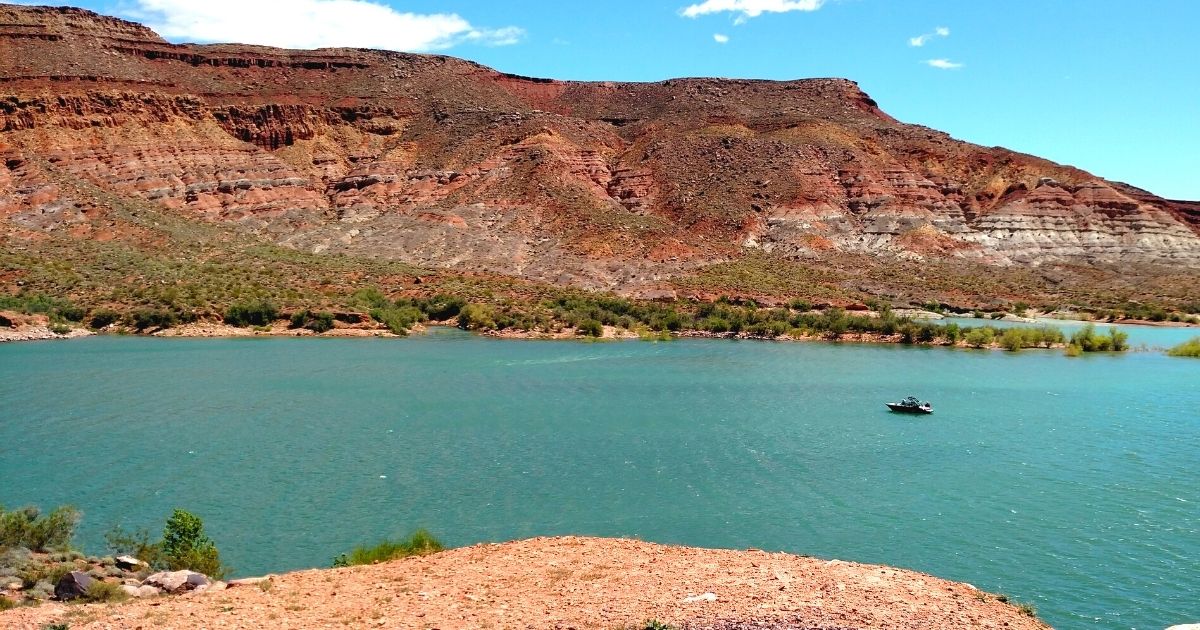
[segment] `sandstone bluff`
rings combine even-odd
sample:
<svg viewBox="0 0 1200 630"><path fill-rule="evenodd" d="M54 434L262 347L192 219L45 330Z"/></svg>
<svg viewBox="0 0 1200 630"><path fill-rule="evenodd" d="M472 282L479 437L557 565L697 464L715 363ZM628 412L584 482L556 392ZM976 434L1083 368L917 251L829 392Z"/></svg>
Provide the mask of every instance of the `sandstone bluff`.
<svg viewBox="0 0 1200 630"><path fill-rule="evenodd" d="M285 50L247 45L174 45L141 25L76 9L0 6L0 232L8 244L34 248L53 240L162 242L121 222L121 208L152 208L189 221L225 227L307 254L342 254L651 297L672 293L675 279L716 263L762 255L841 270L949 261L957 268L1047 270L1036 282L1115 286L1118 295L1133 295L1142 281L1119 287L1118 277L1159 278L1200 269L1200 204L1165 200L1145 191L1028 155L961 142L935 130L895 121L852 81L837 79L783 81L680 79L651 83L569 82L514 76L455 58L358 49ZM879 287L852 278L841 284L877 294ZM1160 295L1187 299L1192 289L1158 289ZM961 296L987 292L965 284L951 289Z"/></svg>

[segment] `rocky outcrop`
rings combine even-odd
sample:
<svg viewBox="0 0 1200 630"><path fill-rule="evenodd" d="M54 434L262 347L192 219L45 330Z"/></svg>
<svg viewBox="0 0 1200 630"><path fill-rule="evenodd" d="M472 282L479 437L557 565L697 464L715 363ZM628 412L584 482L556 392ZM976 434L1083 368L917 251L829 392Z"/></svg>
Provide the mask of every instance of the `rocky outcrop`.
<svg viewBox="0 0 1200 630"><path fill-rule="evenodd" d="M89 238L112 228L111 215L147 205L190 220L227 223L281 244L312 252L383 256L421 265L516 275L543 281L644 292L660 290L662 279L755 249L798 258L867 253L885 260L963 260L1006 266L1069 263L1200 267L1200 204L1164 200L1151 193L1027 155L955 141L946 134L894 120L852 82L838 79L783 81L688 79L646 83L575 83L514 76L448 57L361 50L292 51L245 45L172 45L140 25L79 10L0 5L0 232L23 240L64 233Z"/></svg>
<svg viewBox="0 0 1200 630"><path fill-rule="evenodd" d="M143 580L142 585L153 587L170 594L175 594L207 588L213 582L206 576L200 573L187 570L154 573Z"/></svg>
<svg viewBox="0 0 1200 630"><path fill-rule="evenodd" d="M81 571L71 571L64 574L55 585L54 590L55 597L61 601L70 601L81 597L85 595L89 587L96 581L93 577L86 573Z"/></svg>

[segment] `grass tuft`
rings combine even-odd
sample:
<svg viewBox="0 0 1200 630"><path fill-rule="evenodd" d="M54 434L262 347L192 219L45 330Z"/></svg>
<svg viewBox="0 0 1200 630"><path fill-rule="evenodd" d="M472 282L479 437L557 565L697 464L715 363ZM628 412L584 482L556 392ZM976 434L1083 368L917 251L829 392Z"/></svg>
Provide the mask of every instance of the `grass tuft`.
<svg viewBox="0 0 1200 630"><path fill-rule="evenodd" d="M340 567L375 564L405 557L431 554L446 549L441 543L426 530L418 529L405 539L393 540L385 540L373 546L359 546L355 548L348 554L341 554L334 559L333 566Z"/></svg>
<svg viewBox="0 0 1200 630"><path fill-rule="evenodd" d="M87 588L81 598L83 601L91 603L102 602L119 602L127 600L130 596L117 584L98 580L91 583Z"/></svg>

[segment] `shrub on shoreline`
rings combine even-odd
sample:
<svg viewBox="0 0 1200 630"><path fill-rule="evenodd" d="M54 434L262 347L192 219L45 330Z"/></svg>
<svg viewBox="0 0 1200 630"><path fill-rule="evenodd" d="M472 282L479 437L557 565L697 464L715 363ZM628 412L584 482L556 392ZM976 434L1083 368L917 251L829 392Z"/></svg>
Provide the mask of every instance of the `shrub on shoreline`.
<svg viewBox="0 0 1200 630"><path fill-rule="evenodd" d="M42 314L48 316L52 322L82 322L86 314L86 310L75 304L69 299L53 297L38 293L22 293L15 295L0 295L0 310L11 310L26 314Z"/></svg>
<svg viewBox="0 0 1200 630"><path fill-rule="evenodd" d="M1074 357L1080 353L1093 352L1121 352L1128 349L1128 334L1114 327L1110 328L1107 335L1097 334L1095 325L1089 323L1070 337L1069 345L1075 349Z"/></svg>
<svg viewBox="0 0 1200 630"><path fill-rule="evenodd" d="M1167 355L1174 357L1181 357L1200 358L1200 337L1195 337L1168 350Z"/></svg>
<svg viewBox="0 0 1200 630"><path fill-rule="evenodd" d="M111 552L132 555L155 569L181 570L186 569L202 573L214 579L222 579L230 570L220 561L219 552L212 540L205 535L203 523L199 517L185 510L176 508L165 523L161 540L152 542L148 531L143 528L130 533L116 526L104 535Z"/></svg>
<svg viewBox="0 0 1200 630"><path fill-rule="evenodd" d="M416 555L425 555L444 550L444 546L426 530L418 529L406 538L395 540L384 540L373 546L357 546L350 552L341 554L334 559L332 566L337 567L343 567L373 564Z"/></svg>
<svg viewBox="0 0 1200 630"><path fill-rule="evenodd" d="M201 519L192 513L176 508L164 527L161 547L167 566L173 570L187 569L202 573L214 579L223 579L228 569L222 565L217 548L211 539L205 535Z"/></svg>
<svg viewBox="0 0 1200 630"><path fill-rule="evenodd" d="M304 328L320 334L332 329L334 320L333 314L328 312L314 312L306 309L295 313L290 318L289 328Z"/></svg>
<svg viewBox="0 0 1200 630"><path fill-rule="evenodd" d="M69 548L77 525L82 514L73 506L60 506L43 516L38 508L30 506L7 512L0 505L0 547L23 547L36 551L42 552L52 549L64 549Z"/></svg>
<svg viewBox="0 0 1200 630"><path fill-rule="evenodd" d="M132 324L137 331L143 331L148 329L161 328L167 328L175 325L179 320L178 316L173 312L165 309L151 309L147 308L134 311L132 315Z"/></svg>
<svg viewBox="0 0 1200 630"><path fill-rule="evenodd" d="M242 302L234 303L226 309L223 320L227 324L238 327L265 326L270 324L278 318L278 308L270 302L265 300L258 300L251 302Z"/></svg>

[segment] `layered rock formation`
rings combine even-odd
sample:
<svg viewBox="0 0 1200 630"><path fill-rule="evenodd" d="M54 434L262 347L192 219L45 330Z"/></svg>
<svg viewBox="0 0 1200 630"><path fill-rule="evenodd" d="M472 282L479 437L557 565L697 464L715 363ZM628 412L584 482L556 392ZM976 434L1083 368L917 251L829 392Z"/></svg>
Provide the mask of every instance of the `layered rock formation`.
<svg viewBox="0 0 1200 630"><path fill-rule="evenodd" d="M513 76L450 57L345 49L294 51L243 45L173 45L137 24L74 9L0 6L0 225L8 238L29 239L64 231L78 238L106 238L110 213L126 202L149 203L188 219L233 224L279 243L312 252L344 252L467 271L490 271L551 282L634 291L656 286L668 277L757 249L799 259L839 252L865 252L887 259L960 259L1002 266L1071 262L1200 266L1200 209L1030 156L956 141L944 133L896 122L852 82L838 79L771 81L684 79L652 83L575 83Z"/></svg>

